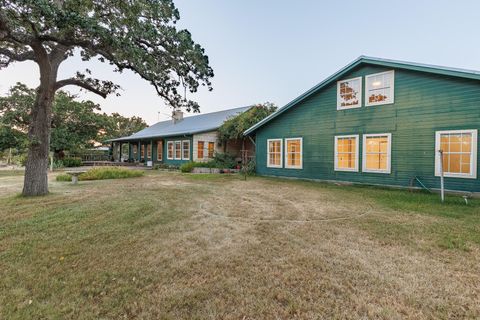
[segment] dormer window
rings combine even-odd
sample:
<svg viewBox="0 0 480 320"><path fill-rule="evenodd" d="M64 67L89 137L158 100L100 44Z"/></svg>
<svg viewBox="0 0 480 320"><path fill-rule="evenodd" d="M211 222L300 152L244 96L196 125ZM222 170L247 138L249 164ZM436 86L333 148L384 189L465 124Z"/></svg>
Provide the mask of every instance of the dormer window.
<svg viewBox="0 0 480 320"><path fill-rule="evenodd" d="M394 70L375 74L367 75L365 78L366 85L365 92L365 106L373 106L377 105L390 104L394 103Z"/></svg>
<svg viewBox="0 0 480 320"><path fill-rule="evenodd" d="M361 107L362 99L362 77L350 79L337 82L337 110L340 110L353 108L357 108Z"/></svg>

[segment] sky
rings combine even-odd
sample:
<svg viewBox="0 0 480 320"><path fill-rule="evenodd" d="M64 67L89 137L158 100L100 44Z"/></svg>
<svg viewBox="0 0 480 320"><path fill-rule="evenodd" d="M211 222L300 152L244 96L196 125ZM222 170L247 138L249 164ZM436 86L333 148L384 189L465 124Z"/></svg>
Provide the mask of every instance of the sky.
<svg viewBox="0 0 480 320"><path fill-rule="evenodd" d="M365 0L319 1L299 0L295 1L275 0L174 0L182 16L178 27L188 29L196 42L204 47L214 70L213 91L202 89L187 97L198 102L203 113L270 101L281 107L361 55L439 65L444 66L480 70L480 0L371 1ZM85 63L76 57L63 64L60 70L60 77L67 77L87 67L99 78L112 80L121 86L120 97L111 96L105 99L69 86L71 93L78 94L79 99L88 99L100 104L103 111L107 113L117 112L125 116L141 116L149 124L168 119L171 111L150 85L131 72L113 73L110 66L96 62ZM35 88L39 81L37 66L31 63L19 63L0 71L0 94L4 94L18 81Z"/></svg>

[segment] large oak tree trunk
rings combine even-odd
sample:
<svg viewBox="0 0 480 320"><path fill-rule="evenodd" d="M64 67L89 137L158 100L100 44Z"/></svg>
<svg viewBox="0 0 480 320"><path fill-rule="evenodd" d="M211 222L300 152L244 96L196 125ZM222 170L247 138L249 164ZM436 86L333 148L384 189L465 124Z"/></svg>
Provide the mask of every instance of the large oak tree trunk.
<svg viewBox="0 0 480 320"><path fill-rule="evenodd" d="M29 131L29 146L28 155L26 163L23 192L23 196L38 196L48 194L48 162L50 139L50 134L52 111L52 105L54 94L54 90L48 86L41 86L38 90L36 100L32 109L31 120Z"/></svg>

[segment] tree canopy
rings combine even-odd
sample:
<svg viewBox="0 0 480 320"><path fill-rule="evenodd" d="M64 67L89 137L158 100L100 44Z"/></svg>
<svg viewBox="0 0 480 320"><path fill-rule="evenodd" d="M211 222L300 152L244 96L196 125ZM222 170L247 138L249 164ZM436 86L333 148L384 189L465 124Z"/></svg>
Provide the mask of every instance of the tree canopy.
<svg viewBox="0 0 480 320"><path fill-rule="evenodd" d="M39 63L41 73L43 68L59 64L78 51L85 62L94 58L102 62L107 62L115 66L115 71L131 70L152 84L158 94L174 107L184 106L187 110L198 111L199 105L192 101L184 101L183 86L194 93L201 83L211 89L210 77L214 76L203 48L194 42L189 31L176 29L176 24L180 16L172 0L142 0L128 1L106 0L0 0L2 10L0 12L0 69L14 62L31 60ZM104 97L119 88L110 81L103 81L90 77L91 70L79 71L71 77L57 81L53 86L56 90L68 85L76 85Z"/></svg>
<svg viewBox="0 0 480 320"><path fill-rule="evenodd" d="M91 147L95 144L101 143L107 139L131 134L148 126L143 119L135 116L130 118L121 116L117 113L110 115L100 112L100 106L91 101L77 101L75 96L59 90L56 95L53 104L53 114L51 122L51 129L50 150L57 152L67 150L73 151ZM33 102L35 98L35 91L19 83L11 88L7 96L0 98L0 151L9 148L25 149L28 141L27 134L31 115Z"/></svg>
<svg viewBox="0 0 480 320"><path fill-rule="evenodd" d="M219 137L221 140L238 139L242 138L245 131L252 126L258 122L262 120L271 114L276 111L277 108L275 104L268 102L264 103L255 105L246 111L238 115L226 120L223 124L219 129Z"/></svg>
<svg viewBox="0 0 480 320"><path fill-rule="evenodd" d="M98 139L99 141L103 141L120 137L128 136L145 128L148 126L144 120L140 117L135 116L129 117L125 117L117 113L113 113L110 115L105 115L105 122L104 127Z"/></svg>

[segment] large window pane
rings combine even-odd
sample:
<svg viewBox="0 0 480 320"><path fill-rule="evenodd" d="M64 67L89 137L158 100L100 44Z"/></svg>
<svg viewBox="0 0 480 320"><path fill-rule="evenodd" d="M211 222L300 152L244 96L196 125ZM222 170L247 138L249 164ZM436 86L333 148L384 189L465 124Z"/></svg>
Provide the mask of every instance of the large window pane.
<svg viewBox="0 0 480 320"><path fill-rule="evenodd" d="M384 104L393 103L394 93L394 71L388 71L390 72L385 72L366 76L366 96L365 98L367 106L372 105L377 105Z"/></svg>
<svg viewBox="0 0 480 320"><path fill-rule="evenodd" d="M300 138L288 138L290 139L285 139L286 145L286 168L294 168L298 169L302 167L302 139ZM279 152L275 153L279 154Z"/></svg>
<svg viewBox="0 0 480 320"><path fill-rule="evenodd" d="M337 136L335 142L336 142L335 161L335 170L342 171L342 170L349 171L357 171L357 156L358 158L357 149L357 142L358 136Z"/></svg>
<svg viewBox="0 0 480 320"><path fill-rule="evenodd" d="M371 172L390 173L390 158L389 151L390 153L391 134L383 134L375 135L369 134L364 136L364 171Z"/></svg>
<svg viewBox="0 0 480 320"><path fill-rule="evenodd" d="M440 141L439 145L443 155L443 172L447 175L451 174L456 175L474 175L474 164L472 160L474 147L473 144L473 136L476 132L466 130L468 131L454 131L437 133L437 137ZM437 168L437 175L440 174L440 168ZM436 157L439 157L438 153Z"/></svg>
<svg viewBox="0 0 480 320"><path fill-rule="evenodd" d="M282 140L278 139L274 139L276 140L268 140L267 145L268 149L267 160L267 166L272 167L281 167L282 165L281 158L282 160Z"/></svg>
<svg viewBox="0 0 480 320"><path fill-rule="evenodd" d="M358 78L345 80L337 82L337 108L340 109L355 108L361 106L361 102L362 82L362 78L360 77Z"/></svg>

